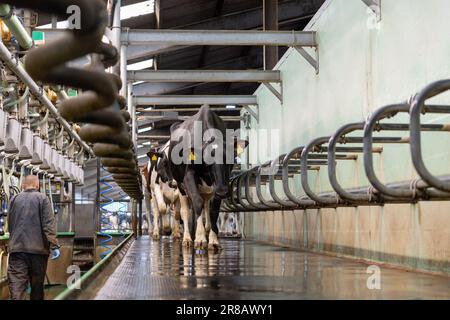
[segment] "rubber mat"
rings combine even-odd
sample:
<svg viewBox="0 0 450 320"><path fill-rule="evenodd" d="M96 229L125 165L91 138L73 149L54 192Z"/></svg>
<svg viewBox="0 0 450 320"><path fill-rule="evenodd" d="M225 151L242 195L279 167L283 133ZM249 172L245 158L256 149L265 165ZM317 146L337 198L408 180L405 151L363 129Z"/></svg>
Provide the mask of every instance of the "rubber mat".
<svg viewBox="0 0 450 320"><path fill-rule="evenodd" d="M221 239L223 250L217 254L211 254L183 249L180 242L165 238L160 241L153 241L147 237L141 237L135 241L119 266L97 293L96 299L231 299L397 299L450 299L450 278L410 272L382 267L379 271L379 286L370 286L372 273L368 265L350 260L290 250L280 250L280 248L236 239Z"/></svg>

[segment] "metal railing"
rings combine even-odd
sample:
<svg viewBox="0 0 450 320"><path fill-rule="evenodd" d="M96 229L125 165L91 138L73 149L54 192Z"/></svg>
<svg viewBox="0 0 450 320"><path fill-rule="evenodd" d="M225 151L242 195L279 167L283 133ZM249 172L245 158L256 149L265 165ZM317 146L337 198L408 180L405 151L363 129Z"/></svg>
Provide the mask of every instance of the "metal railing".
<svg viewBox="0 0 450 320"><path fill-rule="evenodd" d="M422 132L450 132L450 124L421 124L421 115L430 114L450 114L450 105L442 105L426 104L427 100L450 90L450 80L443 80L432 83L407 102L385 106L377 110L365 121L347 124L341 127L332 136L324 136L313 140L305 146L297 147L273 160L245 171L238 172L230 181L231 196L222 203L222 211L232 211L247 212L304 209L348 207L382 205L390 203L414 203L420 201L429 201L450 200L450 176L435 176L428 169L423 158L422 141ZM387 146L395 147L408 144L413 166L419 178L397 183L385 183L378 177L374 165L374 155L383 153ZM351 189L345 188L338 179L338 166L344 161L357 161L362 155L364 172L370 185ZM319 172L326 167L327 171L327 179L333 191L317 193L312 186L309 173L314 171ZM291 188L290 179L300 182L304 195L297 195ZM398 115L409 115L409 122L403 121L393 122L400 118L405 119ZM282 188L276 188L275 184L276 180L281 180ZM269 190L265 194L262 189L263 185Z"/></svg>

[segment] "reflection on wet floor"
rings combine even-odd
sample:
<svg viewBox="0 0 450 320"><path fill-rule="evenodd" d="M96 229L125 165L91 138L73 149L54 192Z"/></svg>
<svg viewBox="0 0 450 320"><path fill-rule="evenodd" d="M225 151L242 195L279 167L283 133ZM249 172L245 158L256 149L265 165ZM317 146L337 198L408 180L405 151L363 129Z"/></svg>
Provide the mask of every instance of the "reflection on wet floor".
<svg viewBox="0 0 450 320"><path fill-rule="evenodd" d="M200 253L182 248L180 242L165 237L159 242L153 241L146 236L136 240L119 266L98 292L96 299L272 299L450 299L450 278L409 272L381 267L381 290L371 290L367 289L367 280L373 273L367 273L367 265L350 260L284 249L252 242L233 239L221 239L223 250L216 254Z"/></svg>

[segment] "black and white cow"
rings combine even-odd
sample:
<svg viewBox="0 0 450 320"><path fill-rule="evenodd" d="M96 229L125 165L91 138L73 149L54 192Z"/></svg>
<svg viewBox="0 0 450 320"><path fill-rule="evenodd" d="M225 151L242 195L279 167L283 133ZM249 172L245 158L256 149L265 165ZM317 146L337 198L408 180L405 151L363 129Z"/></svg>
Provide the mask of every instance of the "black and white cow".
<svg viewBox="0 0 450 320"><path fill-rule="evenodd" d="M240 140L235 136L229 135L222 119L205 105L200 108L198 113L181 123L172 124L170 144L168 154L169 160L168 164L172 177L177 183L182 195L187 195L191 201L192 210L194 215L195 233L194 245L196 249L205 249L216 250L220 249L217 222L222 199L229 197L229 179L238 148L243 150L247 145L247 141Z"/></svg>
<svg viewBox="0 0 450 320"><path fill-rule="evenodd" d="M145 178L149 193L154 223L153 232L153 239L157 240L160 236L160 231L159 222L161 217L162 223L162 233L167 234L172 233L173 238L177 239L181 238L180 217L184 222L183 246L189 246L193 243L188 228L189 206L189 202L187 196L183 196L180 192L175 181L171 177L168 165L168 159L167 155L168 149L168 143L160 149L154 148L147 153L149 160L147 166L143 169L143 174ZM172 215L173 219L169 219Z"/></svg>

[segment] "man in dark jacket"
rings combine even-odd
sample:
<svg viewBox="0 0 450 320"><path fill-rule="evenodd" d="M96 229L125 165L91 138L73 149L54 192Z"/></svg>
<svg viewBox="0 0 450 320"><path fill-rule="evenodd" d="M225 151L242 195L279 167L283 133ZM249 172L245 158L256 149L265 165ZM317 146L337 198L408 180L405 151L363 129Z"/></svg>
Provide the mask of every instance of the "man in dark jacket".
<svg viewBox="0 0 450 320"><path fill-rule="evenodd" d="M44 284L48 258L51 250L52 255L52 259L56 259L60 256L56 233L55 218L49 200L46 195L39 192L39 180L37 176L29 175L24 180L22 186L23 192L12 198L9 208L9 227L10 237L8 247L9 254L8 275L10 293L13 300L20 300L25 298L25 293L29 283L31 287L31 300L44 300Z"/></svg>

